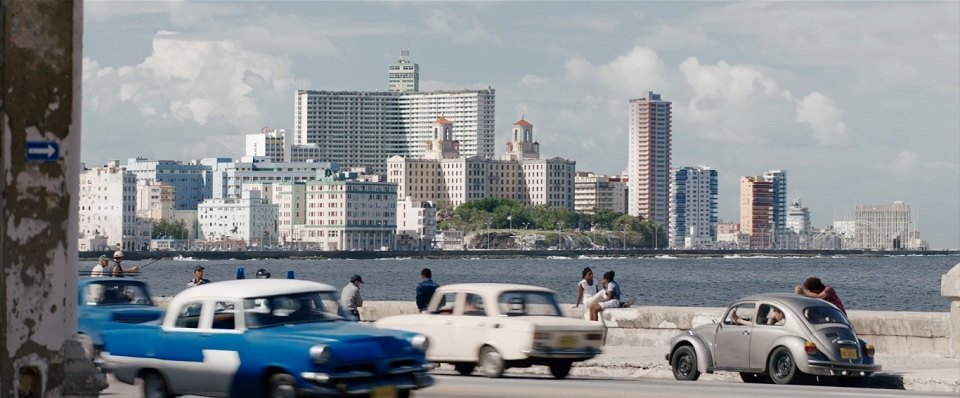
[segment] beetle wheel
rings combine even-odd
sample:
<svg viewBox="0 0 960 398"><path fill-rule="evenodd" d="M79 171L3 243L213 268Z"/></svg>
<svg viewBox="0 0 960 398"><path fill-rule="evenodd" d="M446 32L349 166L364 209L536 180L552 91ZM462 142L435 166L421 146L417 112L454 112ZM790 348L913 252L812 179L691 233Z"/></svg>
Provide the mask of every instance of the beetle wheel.
<svg viewBox="0 0 960 398"><path fill-rule="evenodd" d="M769 359L768 367L769 371L769 375L773 382L777 384L788 384L795 383L799 378L801 372L797 369L795 361L789 350L785 347L779 347L774 350Z"/></svg>
<svg viewBox="0 0 960 398"><path fill-rule="evenodd" d="M698 379L700 375L697 365L697 358L695 350L691 346L686 345L676 348L671 357L671 365L675 379L685 381L694 381Z"/></svg>

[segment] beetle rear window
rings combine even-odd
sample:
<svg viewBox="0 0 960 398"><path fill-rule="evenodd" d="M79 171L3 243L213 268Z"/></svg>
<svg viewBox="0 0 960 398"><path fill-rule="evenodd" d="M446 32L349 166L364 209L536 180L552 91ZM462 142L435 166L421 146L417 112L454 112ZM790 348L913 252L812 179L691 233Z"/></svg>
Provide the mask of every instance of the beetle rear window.
<svg viewBox="0 0 960 398"><path fill-rule="evenodd" d="M805 318L812 324L819 324L836 323L849 325L849 322L842 312L835 307L819 306L817 307L807 307L803 312Z"/></svg>

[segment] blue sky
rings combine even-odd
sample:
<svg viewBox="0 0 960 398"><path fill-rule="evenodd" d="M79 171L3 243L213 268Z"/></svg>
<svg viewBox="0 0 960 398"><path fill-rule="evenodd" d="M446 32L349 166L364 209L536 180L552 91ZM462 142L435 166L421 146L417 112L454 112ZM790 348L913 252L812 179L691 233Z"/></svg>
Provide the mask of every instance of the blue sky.
<svg viewBox="0 0 960 398"><path fill-rule="evenodd" d="M243 154L243 136L265 126L293 128L293 91L299 88L334 90L384 90L387 66L405 48L421 66L421 90L495 87L497 91L497 148L501 152L511 124L522 116L533 123L544 154L575 159L578 169L618 175L627 166L627 101L655 90L673 103L673 166L708 165L720 171L720 217L737 220L738 177L780 168L788 171L790 199L800 198L811 210L816 227L851 213L854 205L906 201L912 205L922 235L936 248L960 248L960 2L891 3L545 2L493 3L341 2L125 2L88 0L85 4L84 55L83 161L90 164L137 156L181 160Z"/></svg>

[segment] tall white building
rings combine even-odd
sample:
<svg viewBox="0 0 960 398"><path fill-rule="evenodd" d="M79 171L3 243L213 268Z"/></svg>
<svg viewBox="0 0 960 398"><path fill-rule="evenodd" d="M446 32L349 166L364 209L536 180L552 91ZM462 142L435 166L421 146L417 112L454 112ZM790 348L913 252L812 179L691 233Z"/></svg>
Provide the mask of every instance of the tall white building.
<svg viewBox="0 0 960 398"><path fill-rule="evenodd" d="M195 210L200 202L211 197L212 190L211 181L211 168L207 165L195 163L183 163L179 161L167 160L151 160L141 157L128 159L125 169L133 173L138 181L166 183L172 186L176 194L175 199L175 209L180 210Z"/></svg>
<svg viewBox="0 0 960 398"><path fill-rule="evenodd" d="M663 226L668 225L671 163L671 123L672 117L671 102L661 100L660 94L648 92L647 98L631 99L630 101L628 156L629 206L629 215L639 216Z"/></svg>
<svg viewBox="0 0 960 398"><path fill-rule="evenodd" d="M389 181L397 184L399 197L421 201L446 202L455 207L471 200L491 197L511 199L527 204L574 209L575 162L560 158L539 159L539 144L533 141L533 125L523 119L513 125L514 140L507 143L507 152L501 161L476 156L464 158L456 149L458 145L447 132L453 129L454 123L442 117L433 123L431 137L424 145L430 149L427 157L420 159L396 156L389 159L387 177Z"/></svg>
<svg viewBox="0 0 960 398"><path fill-rule="evenodd" d="M248 134L246 137L246 147L245 156L252 157L267 157L271 162L278 163L295 163L313 161L317 161L320 155L319 148L316 144L293 144L293 137L288 137L287 132L283 129L263 128L259 134Z"/></svg>
<svg viewBox="0 0 960 398"><path fill-rule="evenodd" d="M706 248L713 247L717 240L718 178L717 171L705 166L697 167L683 167L673 170L670 191L670 203L669 240L670 247L677 248Z"/></svg>
<svg viewBox="0 0 960 398"><path fill-rule="evenodd" d="M574 211L582 213L592 213L598 209L627 214L627 184L622 178L597 175L592 172L577 172L575 179L575 204Z"/></svg>
<svg viewBox="0 0 960 398"><path fill-rule="evenodd" d="M278 209L277 205L268 203L262 197L260 191L245 191L239 198L213 199L204 200L197 208L198 237L207 241L226 240L241 240L247 243L247 247L264 245L275 240L277 236L277 229Z"/></svg>
<svg viewBox="0 0 960 398"><path fill-rule="evenodd" d="M79 238L81 250L110 250L119 245L122 250L144 250L149 244L153 225L148 221L137 217L137 180L135 175L119 165L118 161L110 161L107 165L81 171L80 178L79 218ZM103 247L104 242L109 246Z"/></svg>
<svg viewBox="0 0 960 398"><path fill-rule="evenodd" d="M160 220L165 219L171 216L175 210L175 190L173 186L168 183L146 180L146 181L136 181L136 213L138 217L150 220Z"/></svg>
<svg viewBox="0 0 960 398"><path fill-rule="evenodd" d="M878 250L893 250L902 249L925 248L927 244L919 239L919 233L913 228L910 205L902 201L896 201L892 204L872 205L857 205L854 209L855 238L853 244L856 248Z"/></svg>
<svg viewBox="0 0 960 398"><path fill-rule="evenodd" d="M409 50L402 50L399 59L394 63L389 65L388 76L388 92L419 92L419 65L410 60L410 54Z"/></svg>
<svg viewBox="0 0 960 398"><path fill-rule="evenodd" d="M437 209L434 203L426 201L416 201L410 198L398 200L396 211L397 217L397 246L399 250L426 250L430 248L437 231L436 224Z"/></svg>
<svg viewBox="0 0 960 398"><path fill-rule="evenodd" d="M803 207L800 199L796 199L791 204L786 215L786 228L791 231L798 234L803 234L811 232L812 230L809 208Z"/></svg>

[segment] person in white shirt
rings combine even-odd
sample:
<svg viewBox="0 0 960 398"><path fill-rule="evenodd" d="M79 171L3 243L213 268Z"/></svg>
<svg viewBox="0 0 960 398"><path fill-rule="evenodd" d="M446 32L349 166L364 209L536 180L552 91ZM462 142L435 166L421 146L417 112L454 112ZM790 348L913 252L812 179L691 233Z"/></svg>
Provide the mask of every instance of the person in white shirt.
<svg viewBox="0 0 960 398"><path fill-rule="evenodd" d="M90 275L92 277L102 277L104 272L105 268L109 263L108 257L104 255L100 255L98 260L98 264L91 270Z"/></svg>
<svg viewBox="0 0 960 398"><path fill-rule="evenodd" d="M577 286L578 293L575 302L574 308L584 305L588 307L594 302L600 298L594 298L600 291L598 286L594 284L594 276L591 268L587 267L582 270L582 277Z"/></svg>
<svg viewBox="0 0 960 398"><path fill-rule="evenodd" d="M360 285L364 283L360 275L355 274L351 278L349 283L341 290L341 306L351 314L355 318L352 320L360 321L358 308L362 307L363 301L359 291Z"/></svg>

